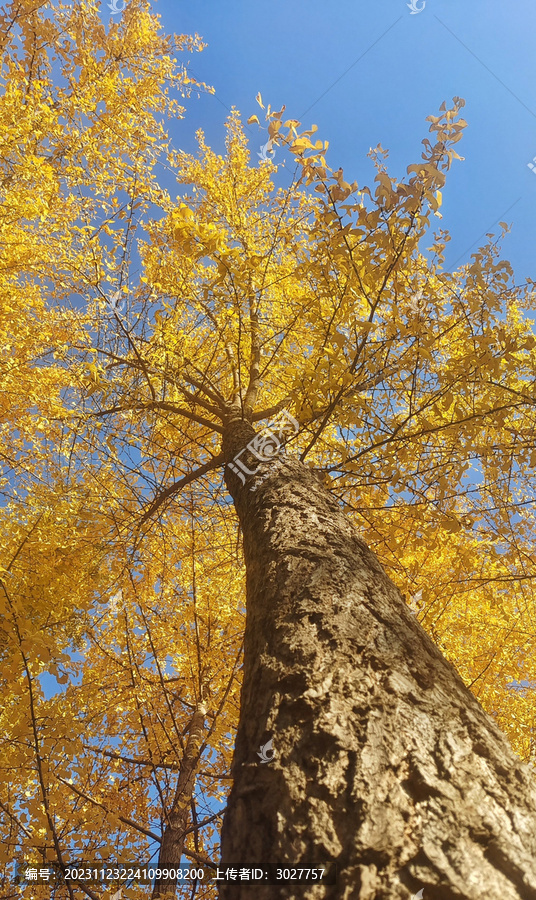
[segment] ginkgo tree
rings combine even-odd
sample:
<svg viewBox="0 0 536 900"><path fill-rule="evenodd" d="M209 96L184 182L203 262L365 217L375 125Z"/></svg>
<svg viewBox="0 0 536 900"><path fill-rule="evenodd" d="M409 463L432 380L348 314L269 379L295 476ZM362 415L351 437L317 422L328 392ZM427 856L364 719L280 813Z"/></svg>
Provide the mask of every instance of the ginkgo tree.
<svg viewBox="0 0 536 900"><path fill-rule="evenodd" d="M133 714L132 679L147 661L146 647L128 645L131 663L124 665L125 644L109 635L111 620L120 638L125 606L150 588L122 581L125 549L113 543L114 506L102 504L104 484L111 484L115 476L86 445L83 470L76 465L77 435L64 418L83 393L90 396L95 370L91 363L83 374L71 370L66 357L75 345L85 347L95 321L82 306L87 296L98 297L111 318L128 294L132 237L139 217L161 193L154 171L166 146L161 117L181 117L184 109L179 100L199 85L174 55L203 48L198 37L165 37L146 3L131 3L120 20L105 28L96 2L32 4L24 2L5 5L1 20L3 43L2 84L1 257L2 481L3 503L1 632L2 734L1 860L4 896L20 890L13 886L14 863L110 858L110 848L118 839L131 859L147 852L156 801L133 777L131 768L122 773L116 734ZM220 612L217 631L206 608L211 598L197 596L194 582L164 581L169 602L180 594L188 608L197 604L198 630L191 633L191 621L173 625L181 641L180 655L168 633L162 663L223 640L238 656L242 630L225 623ZM160 692L170 690L169 723L159 724L159 712L152 718L161 735L184 730L195 711L195 701L177 707L177 680L154 671ZM231 705L234 667L227 685L221 667L196 673L196 654L187 678L193 682L193 696L215 679ZM173 779L178 767L176 756L155 770L169 807L177 791ZM191 565L189 527L186 537L177 535L181 552L165 563L176 573L184 556ZM41 678L44 672L56 677L60 691L69 682L66 693L46 699ZM225 752L206 776L210 787L225 766ZM49 885L28 885L25 893L49 895ZM146 697L136 735L154 727L145 723ZM237 589L233 573L224 582L230 598ZM123 708L117 702L117 691L132 695ZM116 617L100 604L113 598ZM162 597L157 612L159 624L165 621ZM157 636L150 632L155 650L161 649ZM150 628L150 613L144 609L145 628ZM135 824L127 817L136 803ZM154 606L154 583L148 600ZM217 721L224 728L226 712Z"/></svg>
<svg viewBox="0 0 536 900"><path fill-rule="evenodd" d="M497 719L522 760L534 754L534 715L528 690L511 690L533 678L535 657L532 585L535 349L532 282L518 287L493 238L455 273L443 269L447 232L429 233L464 124L460 99L431 119L422 157L400 181L389 176L381 146L372 154L377 168L374 192L328 167L327 142L280 111L264 110L268 141L287 155L284 167L252 162L238 112L228 118L225 156L213 152L198 132L198 155L168 150L158 114L181 114L167 90L199 87L171 54L201 47L199 39L165 39L145 4L131 0L120 21L105 30L94 3L13 5L4 14L2 221L2 440L4 508L2 583L2 855L4 895L49 896L47 884L12 887L13 863L148 862L173 871L184 858L208 871L216 866L223 805L229 797L222 835L222 864L338 865L338 886L278 887L279 896L408 896L422 886L469 898L536 896L534 780L473 696ZM213 881L175 886L176 877L163 875L153 885L123 884L124 896L217 896ZM274 887L220 884L221 897L274 896ZM101 897L102 888L82 878L57 888L58 895ZM181 188L176 198L156 180L161 151ZM58 691L44 693L43 672L57 677ZM281 422L293 423L282 453ZM267 744L275 754L268 765L258 759Z"/></svg>

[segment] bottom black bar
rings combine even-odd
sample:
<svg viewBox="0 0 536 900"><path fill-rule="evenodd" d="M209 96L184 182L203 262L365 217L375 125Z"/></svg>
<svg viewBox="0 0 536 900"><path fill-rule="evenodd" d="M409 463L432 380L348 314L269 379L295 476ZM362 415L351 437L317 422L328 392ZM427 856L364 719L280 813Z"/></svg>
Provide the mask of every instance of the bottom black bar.
<svg viewBox="0 0 536 900"><path fill-rule="evenodd" d="M155 865L134 863L130 864L97 861L74 863L61 867L56 864L38 864L16 863L15 884L50 884L67 883L74 886L89 885L153 884L156 879L175 879L177 883L191 883L195 881L206 883L236 883L251 882L270 885L286 884L336 884L336 864L331 863L323 866L277 864L220 866L215 868L201 865L189 865L178 868L161 868Z"/></svg>

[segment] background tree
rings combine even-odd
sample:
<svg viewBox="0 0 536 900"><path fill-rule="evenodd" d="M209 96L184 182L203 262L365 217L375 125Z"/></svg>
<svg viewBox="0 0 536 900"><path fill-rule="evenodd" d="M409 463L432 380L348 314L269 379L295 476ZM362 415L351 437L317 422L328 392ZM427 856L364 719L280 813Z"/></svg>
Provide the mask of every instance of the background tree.
<svg viewBox="0 0 536 900"><path fill-rule="evenodd" d="M275 169L269 161L250 167L246 139L236 112L229 119L226 157L212 153L199 133L200 156L171 152L168 160L183 191L176 199L156 184L154 146L164 139L155 112L167 112L166 78L183 90L187 79L143 4L132 3L106 35L90 3L55 10L53 19L24 7L22 57L14 47L16 28L5 28L12 61L4 110L26 87L46 126L34 153L4 155L20 176L9 197L20 233L2 270L7 294L5 331L18 322L25 296L37 296L16 349L19 373L5 411L5 454L16 467L5 472L6 519L3 595L5 730L3 819L5 884L10 860L38 851L42 859L141 858L158 843L164 859L217 860L215 805L225 796L238 709L237 678L244 623L244 565L239 528L223 479L223 467L277 412L287 408L300 425L287 450L320 472L332 498L329 503L297 461L241 486L228 482L245 530L250 598L258 604L271 577L264 545L257 558L250 542L260 523L242 514L250 506L276 510L298 483L334 518L344 511L414 607L420 621L509 736L518 754L529 759L534 722L528 698L509 689L512 680L527 681L533 673L532 560L533 517L527 489L534 464L532 285L517 287L492 241L458 272L444 273L441 257L448 235L438 232L427 254L421 249L462 129L461 100L431 119L432 140L405 182L389 178L378 147L376 191L360 190L327 167L324 145L279 112L267 111L268 135L295 159L274 188ZM388 627L405 636L414 674L424 646L446 685L456 684L459 717L465 702L499 758L511 760L506 748L412 621L400 613L398 595L384 588ZM281 776L281 762L259 767L257 752L271 727L279 760L293 737L269 715L274 699L263 684L258 713L241 732L235 775L244 759L268 782ZM478 897L479 884L460 886L445 869L411 857L413 867L396 888L402 896L421 883ZM395 882L375 883L374 867L395 876L369 833L361 861L345 857L346 879L362 878L363 890L395 890ZM529 842L519 829L500 897L531 889ZM54 202L39 229L24 203L38 203L45 181L26 195L27 166L47 164ZM57 87L46 64L55 29L65 30L64 86ZM46 701L39 680L43 671L57 672L67 690ZM309 783L302 745L292 790ZM359 545L352 548L362 576L376 565ZM308 737L318 720L310 695L302 724ZM315 842L315 853L337 859L337 845ZM500 799L523 811L514 783ZM308 590L315 567L295 570ZM435 752L432 740L422 751L421 769ZM525 771L516 764L518 782L531 792ZM199 896L214 896L213 885L198 885ZM292 572L283 587L294 603ZM436 830L430 840L436 849L446 837ZM379 792L386 781L378 776L368 782ZM226 833L242 834L236 817ZM322 530L310 519L308 539ZM251 605L252 634L261 634ZM137 887L126 895L146 896L148 888ZM266 640L275 618L263 622ZM373 720L368 698L362 715Z"/></svg>
<svg viewBox="0 0 536 900"><path fill-rule="evenodd" d="M102 320L109 328L128 295L133 237L141 216L161 193L154 173L167 144L160 118L181 117L185 109L171 95L202 88L173 54L203 48L198 37L165 37L146 3L131 2L120 21L105 29L96 3L36 4L21 2L3 7L1 248L2 426L1 438L3 507L1 628L2 730L1 864L4 896L13 893L13 860L38 862L113 856L145 858L151 836L176 792L174 778L200 694L228 673L197 669L205 643L221 655L220 640L238 654L241 636L219 611L217 632L212 621L203 565L192 563L190 525L165 536L165 563L174 574L164 582L169 605L179 597L199 615L180 623L176 616L170 633L164 603L154 582L142 584L133 565L124 581L125 558L114 536L114 508L102 501L115 476L88 444L81 448L83 467L76 465L79 435L69 419L81 395L90 396L96 370L90 357L80 373L70 369L66 348L86 347L88 333L94 336L95 314L82 306L82 298L99 298ZM194 691L191 704L173 674L161 671L175 657L173 633L180 639L186 678ZM144 639L140 644L121 622L141 594L152 608L143 610ZM205 777L209 788L225 776L230 740L220 740L220 756ZM206 824L200 789L189 801L198 850L197 827ZM57 677L59 694L45 698L42 674ZM124 756L141 735L145 745L138 761ZM149 691L156 689L165 709L150 713ZM232 710L233 663L222 689ZM214 586L231 598L236 587L232 577ZM192 568L192 582L177 577L181 565ZM49 895L49 886L29 886L30 893ZM165 742L151 761L152 741ZM173 760L169 760L171 734L175 733ZM157 578L164 571L152 569L144 576ZM154 545L149 556L154 567L158 554ZM148 772L156 795L149 797ZM158 643L166 624L165 646Z"/></svg>

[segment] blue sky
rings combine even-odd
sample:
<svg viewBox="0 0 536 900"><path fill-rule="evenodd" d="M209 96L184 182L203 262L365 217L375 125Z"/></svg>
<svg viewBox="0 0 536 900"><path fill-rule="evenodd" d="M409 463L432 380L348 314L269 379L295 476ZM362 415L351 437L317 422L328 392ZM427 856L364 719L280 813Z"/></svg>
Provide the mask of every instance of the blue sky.
<svg viewBox="0 0 536 900"><path fill-rule="evenodd" d="M466 161L454 162L444 193L442 221L432 220L452 233L444 264L448 268L467 262L488 231L499 232L499 219L513 225L504 242L502 254L512 262L518 284L536 273L534 250L536 239L536 173L527 166L536 155L536 5L533 0L518 0L515 4L494 0L427 0L421 12L412 15L405 0L341 0L333 5L319 0L276 0L254 4L241 0L159 0L152 5L167 32L199 34L209 46L202 53L187 57L194 75L215 87L216 94L189 101L186 118L171 128L174 146L192 152L195 148L194 131L201 126L214 150L223 151L224 121L232 105L239 109L244 119L260 111L254 99L258 91L276 110L285 103L288 115L319 126L319 137L330 142L328 161L334 170L343 165L346 180L371 185L374 174L367 152L379 143L390 151L389 172L403 178L407 165L420 160L422 138L428 136L427 115L436 114L442 101L457 95L467 100L464 115L469 125L457 149ZM257 126L249 126L253 161L266 138ZM425 0L415 0L419 9Z"/></svg>

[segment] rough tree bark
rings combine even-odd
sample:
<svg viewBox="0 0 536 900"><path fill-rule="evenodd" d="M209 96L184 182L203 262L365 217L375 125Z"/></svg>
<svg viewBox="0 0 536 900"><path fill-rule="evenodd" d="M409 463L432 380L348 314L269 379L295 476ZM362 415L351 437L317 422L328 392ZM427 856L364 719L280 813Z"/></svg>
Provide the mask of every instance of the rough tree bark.
<svg viewBox="0 0 536 900"><path fill-rule="evenodd" d="M193 715L188 731L188 736L181 763L180 772L172 805L168 813L159 852L158 869L180 869L183 854L189 818L189 812L194 792L196 773L205 732L204 724L206 711L203 705L199 704ZM152 900L168 895L175 898L177 879L160 878L155 880L152 896Z"/></svg>
<svg viewBox="0 0 536 900"><path fill-rule="evenodd" d="M271 887L238 882L220 885L220 900L339 898L343 900L406 900L423 888L423 900L536 900L536 782L530 770L513 753L507 741L411 613L401 595L335 501L308 467L288 457L280 467L263 463L245 485L226 467L226 480L242 526L247 576L247 613L241 710L232 772L234 780L222 829L222 866L273 864L314 866L335 862L338 867L338 886ZM255 434L247 423L229 422L225 429L223 446L228 459ZM257 751L273 738L274 761L262 764Z"/></svg>

